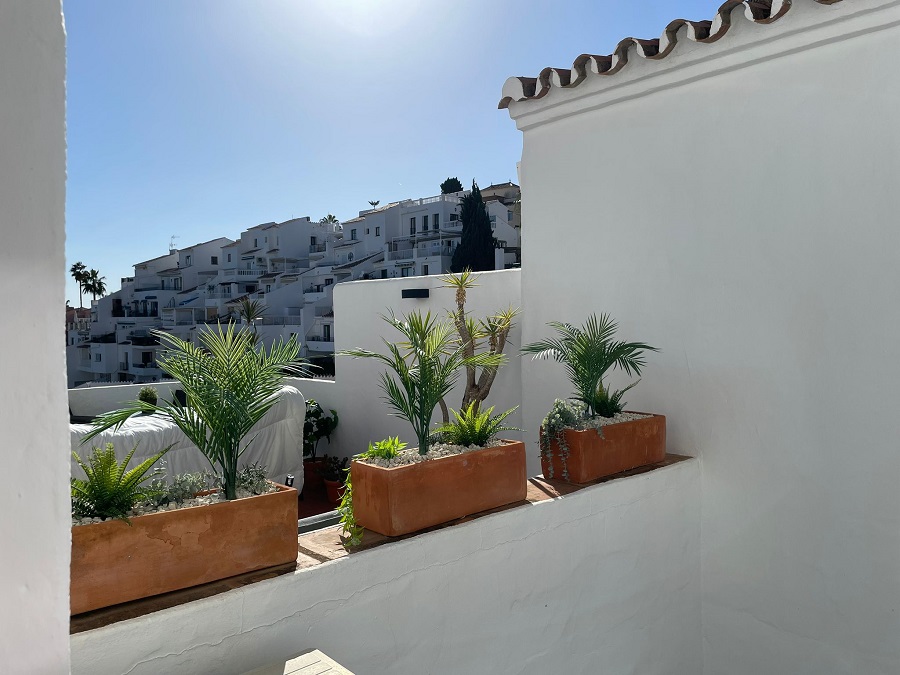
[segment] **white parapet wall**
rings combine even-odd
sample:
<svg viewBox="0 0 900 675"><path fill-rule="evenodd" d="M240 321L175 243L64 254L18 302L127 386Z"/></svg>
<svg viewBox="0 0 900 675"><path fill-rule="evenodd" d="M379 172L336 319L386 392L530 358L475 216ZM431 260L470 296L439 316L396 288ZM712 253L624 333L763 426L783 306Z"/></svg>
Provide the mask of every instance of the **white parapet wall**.
<svg viewBox="0 0 900 675"><path fill-rule="evenodd" d="M482 675L568 673L602 673L606 675L696 675L701 671L699 519L699 473L697 460L689 460L647 473L591 487L563 498L513 509L355 554L328 563L72 637L72 674L127 673L131 675L237 675L316 647L360 675Z"/></svg>
<svg viewBox="0 0 900 675"><path fill-rule="evenodd" d="M0 672L9 673L63 674L68 672L68 586L70 550L69 461L67 451L63 322L65 275L65 36L59 0L0 1L0 232L5 240L0 248L0 266L6 275L7 308L18 305L15 318L9 316L0 335L0 422L3 428L3 488L0 492L0 607Z"/></svg>
<svg viewBox="0 0 900 675"><path fill-rule="evenodd" d="M668 415L670 452L698 453L702 463L703 504L704 672L708 675L899 673L900 667L900 454L898 447L900 288L900 191L896 187L900 154L900 71L896 57L900 34L900 4L885 0L773 3L788 12L775 22L750 22L742 5L731 12L732 29L710 45L689 40L683 27L675 51L661 60L641 58L632 46L628 65L612 77L591 76L571 89L555 87L539 101L512 103L510 111L524 135L522 165L524 340L545 336L547 320L582 321L590 311L608 312L620 322L622 339L642 340L660 348L627 398L633 406ZM537 419L567 386L560 368L526 361L523 371L525 420ZM572 44L572 55L597 52L601 44ZM567 224L564 244L557 223Z"/></svg>

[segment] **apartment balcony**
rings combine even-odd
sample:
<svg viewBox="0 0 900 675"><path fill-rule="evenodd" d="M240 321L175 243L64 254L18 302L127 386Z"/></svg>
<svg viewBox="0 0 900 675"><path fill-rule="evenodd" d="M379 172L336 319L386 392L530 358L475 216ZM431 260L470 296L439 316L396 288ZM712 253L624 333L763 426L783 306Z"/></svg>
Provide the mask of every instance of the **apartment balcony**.
<svg viewBox="0 0 900 675"><path fill-rule="evenodd" d="M322 353L329 352L333 353L335 348L334 345L334 335L327 339L321 336L308 336L306 339L306 344L308 351Z"/></svg>
<svg viewBox="0 0 900 675"><path fill-rule="evenodd" d="M314 244L309 246L309 253L311 256L316 255L320 255L325 253L327 248L327 244L324 243L320 244Z"/></svg>
<svg viewBox="0 0 900 675"><path fill-rule="evenodd" d="M443 245L431 245L415 249L416 253L415 257L418 259L442 256L452 256L456 247Z"/></svg>

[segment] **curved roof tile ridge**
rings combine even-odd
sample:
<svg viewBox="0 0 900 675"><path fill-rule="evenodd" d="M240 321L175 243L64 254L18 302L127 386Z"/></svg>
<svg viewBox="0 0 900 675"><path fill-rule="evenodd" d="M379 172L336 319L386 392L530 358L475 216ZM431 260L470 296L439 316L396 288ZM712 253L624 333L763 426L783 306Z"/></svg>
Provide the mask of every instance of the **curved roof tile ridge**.
<svg viewBox="0 0 900 675"><path fill-rule="evenodd" d="M726 0L718 9L713 20L694 21L683 19L676 19L668 24L658 39L641 39L630 37L621 40L610 55L582 54L575 59L571 68L544 68L537 77L511 77L503 86L503 96L498 105L498 109L507 109L510 103L540 99L547 95L552 87L563 88L575 88L590 75L612 76L625 67L631 54L650 60L664 59L677 45L679 32L685 27L687 39L697 43L713 43L722 38L729 30L732 24L731 14L740 6L748 20L758 24L767 24L775 22L787 13L795 0ZM843 0L813 0L816 4L829 5L838 3Z"/></svg>

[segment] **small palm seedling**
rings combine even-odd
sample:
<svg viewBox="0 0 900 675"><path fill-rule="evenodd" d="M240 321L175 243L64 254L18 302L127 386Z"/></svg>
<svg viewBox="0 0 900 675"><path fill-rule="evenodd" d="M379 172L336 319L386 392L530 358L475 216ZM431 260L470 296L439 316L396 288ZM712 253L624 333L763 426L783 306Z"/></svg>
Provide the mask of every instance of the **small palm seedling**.
<svg viewBox="0 0 900 675"><path fill-rule="evenodd" d="M493 415L494 406L482 411L477 408L477 402L473 401L463 412L452 411L455 421L444 425L436 430L447 444L466 446L487 446L500 431L520 431L520 429L503 425L504 419L517 410L518 406L497 415Z"/></svg>
<svg viewBox="0 0 900 675"><path fill-rule="evenodd" d="M94 448L86 463L76 452L72 455L86 475L86 479L71 478L72 510L75 517L114 518L128 521L126 514L142 501L153 499L159 496L159 489L145 484L160 475L164 469L157 467L151 471L152 466L166 454L168 447L129 470L127 468L136 449L132 449L120 464L117 460L114 447L110 442L104 449Z"/></svg>
<svg viewBox="0 0 900 675"><path fill-rule="evenodd" d="M503 355L482 353L469 356L465 355L465 346L453 340L454 328L450 323L432 318L431 313L412 312L399 320L392 313L383 319L402 334L403 339L396 343L383 339L388 351L386 355L363 349L342 351L339 355L360 358L375 358L388 366L389 371L382 374L380 385L385 393L384 399L397 416L407 420L412 426L418 441L419 454L427 454L430 443L430 426L433 413L441 400L450 392L458 377L460 369L470 366L485 367L499 367L504 361Z"/></svg>
<svg viewBox="0 0 900 675"><path fill-rule="evenodd" d="M204 455L214 470L221 472L226 500L235 500L238 477L238 461L254 438L244 441L252 429L279 400L285 373L303 376L307 372L306 363L298 357L300 348L294 338L287 342L277 342L267 351L264 345L257 345L256 335L246 328L238 330L230 323L225 330L220 323L217 329L207 329L198 333L199 346L160 331L153 331L167 348L158 360L161 367L178 381L185 393L186 405L181 405L175 400L163 400L154 406L138 401L132 402L122 409L104 414L96 420L94 429L85 437L85 441L110 428L118 428L133 414L149 409L171 420Z"/></svg>
<svg viewBox="0 0 900 675"><path fill-rule="evenodd" d="M645 343L617 341L613 340L618 325L607 315L603 313L599 318L592 313L582 327L576 327L568 323L552 322L547 324L558 332L558 336L525 345L521 352L533 354L535 359L553 359L564 364L569 379L574 389L573 398L585 404L587 417L601 416L612 417L623 409L622 397L636 382L621 390L611 390L604 382L604 377L611 368L618 367L628 374L640 375L641 369L645 364L644 351L658 351Z"/></svg>

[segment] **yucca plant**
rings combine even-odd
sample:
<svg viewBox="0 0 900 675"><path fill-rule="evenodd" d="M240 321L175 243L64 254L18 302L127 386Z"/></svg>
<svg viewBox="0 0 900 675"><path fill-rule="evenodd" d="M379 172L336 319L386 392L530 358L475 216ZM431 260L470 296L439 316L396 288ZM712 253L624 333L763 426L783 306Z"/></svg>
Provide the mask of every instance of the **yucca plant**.
<svg viewBox="0 0 900 675"><path fill-rule="evenodd" d="M72 513L78 517L116 518L128 521L126 514L140 502L154 498L165 491L145 484L161 474L164 470L159 466L151 471L152 466L166 454L170 446L131 469L127 468L134 454L136 447L129 452L120 464L117 460L113 444L109 443L104 449L94 447L86 462L78 454L73 452L73 457L86 475L86 479L71 477Z"/></svg>
<svg viewBox="0 0 900 675"><path fill-rule="evenodd" d="M484 319L477 320L468 315L466 309L467 292L477 286L478 275L474 275L469 269L461 273L447 275L441 278L447 288L455 289L456 310L448 313L455 328L465 356L474 356L477 351L484 349L490 354L503 354L510 333L515 326L515 318L519 313L518 309L510 307ZM498 371L497 367L482 367L479 372L476 366L467 366L462 401L460 410L466 410L474 401L476 411L489 394ZM442 400L440 403L445 425L450 421L446 404Z"/></svg>
<svg viewBox="0 0 900 675"><path fill-rule="evenodd" d="M418 452L423 455L428 452L431 420L434 411L440 402L451 390L458 378L460 369L470 366L485 367L499 367L504 361L503 355L486 353L466 356L464 346L454 339L454 327L448 322L433 318L430 313L412 312L399 320L392 313L382 318L400 333L403 339L395 343L382 338L388 350L387 355L363 349L346 350L338 353L342 356L377 359L389 367L389 372L382 373L380 385L385 394L384 399L393 410L392 414L408 421L412 426L418 442Z"/></svg>
<svg viewBox="0 0 900 675"><path fill-rule="evenodd" d="M517 410L518 406L497 415L493 415L494 406L482 411L477 406L477 402L473 401L465 410L459 412L455 410L451 411L455 420L438 428L436 431L446 443L464 446L486 446L500 431L520 431L520 429L503 425L504 419Z"/></svg>
<svg viewBox="0 0 900 675"><path fill-rule="evenodd" d="M243 441L249 432L278 401L284 374L305 375L307 366L298 356L300 348L295 339L274 344L267 351L264 345L257 346L254 334L246 328L236 329L232 323L224 329L220 323L217 329L208 328L199 333L197 346L164 332L154 331L166 348L158 360L161 367L179 381L186 396L186 405L182 406L175 400L161 400L156 406L136 401L119 410L107 413L98 418L87 440L106 429L120 426L133 414L149 409L170 419L202 452L215 470L221 473L226 500L235 499L238 474L238 461L253 440Z"/></svg>
<svg viewBox="0 0 900 675"><path fill-rule="evenodd" d="M611 390L604 384L604 375L614 367L619 367L628 374L640 375L641 369L645 364L644 351L658 351L645 343L617 341L613 340L618 325L606 314L599 315L591 314L582 327L576 327L568 323L552 322L547 324L558 332L558 337L546 339L523 346L522 352L533 354L535 359L553 359L564 364L569 379L574 389L573 398L584 403L587 417L601 416L612 417L623 409L622 395L637 383L636 382L621 390Z"/></svg>

